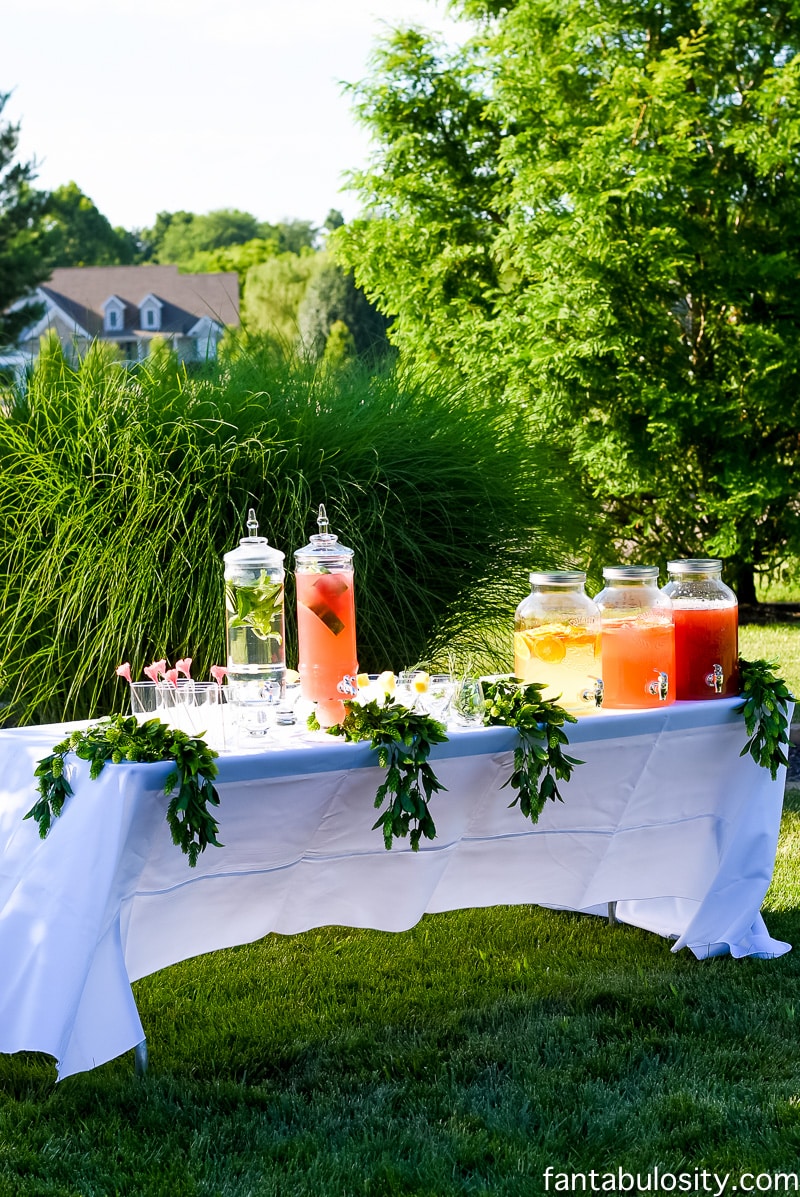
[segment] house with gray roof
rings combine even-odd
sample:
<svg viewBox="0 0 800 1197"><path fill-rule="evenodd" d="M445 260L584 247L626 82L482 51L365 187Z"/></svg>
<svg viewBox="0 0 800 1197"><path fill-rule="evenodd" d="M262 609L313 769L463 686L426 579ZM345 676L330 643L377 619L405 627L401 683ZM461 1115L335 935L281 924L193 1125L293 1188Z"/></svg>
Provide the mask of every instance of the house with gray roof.
<svg viewBox="0 0 800 1197"><path fill-rule="evenodd" d="M150 342L156 337L168 342L182 361L203 361L216 356L217 347L226 327L239 325L238 277L236 272L180 274L176 265L145 265L60 268L24 302L35 302L45 309L41 318L21 335L16 361L30 362L37 356L42 335L55 331L71 360L81 357L93 341L116 345L125 361L134 362L146 358Z"/></svg>

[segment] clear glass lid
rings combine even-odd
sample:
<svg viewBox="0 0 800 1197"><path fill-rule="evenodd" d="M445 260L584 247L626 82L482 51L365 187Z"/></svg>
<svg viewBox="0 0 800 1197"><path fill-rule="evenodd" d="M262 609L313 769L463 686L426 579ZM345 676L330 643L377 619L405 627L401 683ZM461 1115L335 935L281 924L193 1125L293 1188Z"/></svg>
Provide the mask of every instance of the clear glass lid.
<svg viewBox="0 0 800 1197"><path fill-rule="evenodd" d="M327 568L349 568L352 564L354 550L339 543L337 535L329 532L329 522L324 504L319 505L317 520L319 531L311 535L309 544L295 551L295 560L298 567L312 569L316 567Z"/></svg>
<svg viewBox="0 0 800 1197"><path fill-rule="evenodd" d="M247 525L248 535L240 539L238 547L224 554L223 560L227 566L247 566L264 565L276 569L282 568L285 555L282 551L270 546L267 538L258 535L258 524L254 508L249 508L248 513Z"/></svg>

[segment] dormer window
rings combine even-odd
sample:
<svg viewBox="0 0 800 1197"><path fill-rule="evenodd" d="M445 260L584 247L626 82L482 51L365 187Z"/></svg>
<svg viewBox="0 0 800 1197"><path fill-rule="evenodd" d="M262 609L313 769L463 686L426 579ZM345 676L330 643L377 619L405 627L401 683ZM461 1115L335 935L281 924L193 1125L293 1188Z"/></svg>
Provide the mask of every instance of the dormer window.
<svg viewBox="0 0 800 1197"><path fill-rule="evenodd" d="M140 327L146 331L157 331L161 329L161 315L163 304L156 296L149 294L139 303L140 323Z"/></svg>
<svg viewBox="0 0 800 1197"><path fill-rule="evenodd" d="M118 296L113 295L103 304L104 324L104 331L109 332L116 332L121 331L124 327L124 323L125 303Z"/></svg>

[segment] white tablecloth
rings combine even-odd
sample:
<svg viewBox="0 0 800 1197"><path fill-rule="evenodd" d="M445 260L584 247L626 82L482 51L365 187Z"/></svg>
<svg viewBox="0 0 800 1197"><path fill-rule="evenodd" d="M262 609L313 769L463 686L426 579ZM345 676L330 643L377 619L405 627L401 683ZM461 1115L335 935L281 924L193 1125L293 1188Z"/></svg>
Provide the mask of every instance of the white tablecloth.
<svg viewBox="0 0 800 1197"><path fill-rule="evenodd" d="M165 822L163 786L169 765L109 765L94 783L83 761L70 766L75 792L45 841L24 814L35 802L34 765L63 734L57 726L0 732L0 1051L38 1050L55 1056L59 1078L94 1067L136 1046L144 1037L130 982L193 955L258 939L270 932L293 933L328 924L396 931L411 928L424 914L477 906L529 903L603 914L614 900L618 919L675 939L673 950L688 946L699 958L716 954L776 956L790 947L770 937L759 912L774 866L784 783L739 754L746 737L736 700L719 700L628 714L600 713L570 729L571 750L584 761L563 790L565 803L549 803L536 826L507 806L514 794L501 788L509 775L516 732L502 728L455 733L435 753L435 770L447 789L431 802L438 835L413 854L404 840L387 852L375 822L374 795L383 775L368 748L318 736L253 755L222 757L218 782L221 849L207 848L194 870L172 842Z"/></svg>

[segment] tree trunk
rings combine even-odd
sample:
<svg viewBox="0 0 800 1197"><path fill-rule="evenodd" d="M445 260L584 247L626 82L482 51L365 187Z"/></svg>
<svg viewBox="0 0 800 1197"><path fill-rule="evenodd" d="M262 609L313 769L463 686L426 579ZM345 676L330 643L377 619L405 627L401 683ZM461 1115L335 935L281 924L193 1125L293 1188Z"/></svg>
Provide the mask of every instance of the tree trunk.
<svg viewBox="0 0 800 1197"><path fill-rule="evenodd" d="M756 605L758 601L755 584L755 572L751 563L738 563L731 571L732 581L731 583L740 604L749 605Z"/></svg>

